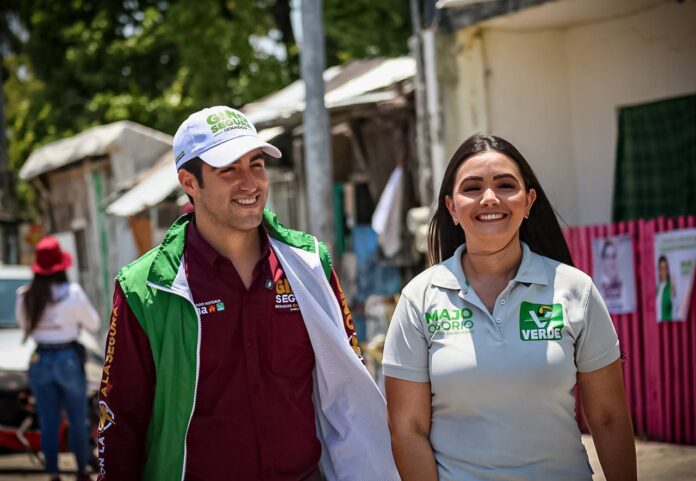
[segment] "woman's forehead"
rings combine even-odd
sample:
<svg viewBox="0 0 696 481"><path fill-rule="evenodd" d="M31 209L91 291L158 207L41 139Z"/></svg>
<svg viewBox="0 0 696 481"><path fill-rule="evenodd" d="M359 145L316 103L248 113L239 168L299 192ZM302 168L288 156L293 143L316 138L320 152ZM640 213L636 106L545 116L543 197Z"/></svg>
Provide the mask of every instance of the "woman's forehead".
<svg viewBox="0 0 696 481"><path fill-rule="evenodd" d="M505 173L513 174L515 177L522 178L520 170L516 162L506 155L496 151L487 151L470 157L462 163L457 172L457 181L470 176L484 177L497 175Z"/></svg>

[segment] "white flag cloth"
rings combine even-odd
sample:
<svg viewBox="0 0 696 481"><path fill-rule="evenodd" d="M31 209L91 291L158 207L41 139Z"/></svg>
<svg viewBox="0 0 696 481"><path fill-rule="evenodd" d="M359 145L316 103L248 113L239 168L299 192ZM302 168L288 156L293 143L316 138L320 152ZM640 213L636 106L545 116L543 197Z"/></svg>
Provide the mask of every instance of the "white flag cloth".
<svg viewBox="0 0 696 481"><path fill-rule="evenodd" d="M403 170L401 166L397 166L392 173L381 195L373 214L371 224L373 229L378 235L379 244L386 257L391 257L397 254L401 247L401 240L402 218L401 213L402 209L403 191L401 182L402 178Z"/></svg>

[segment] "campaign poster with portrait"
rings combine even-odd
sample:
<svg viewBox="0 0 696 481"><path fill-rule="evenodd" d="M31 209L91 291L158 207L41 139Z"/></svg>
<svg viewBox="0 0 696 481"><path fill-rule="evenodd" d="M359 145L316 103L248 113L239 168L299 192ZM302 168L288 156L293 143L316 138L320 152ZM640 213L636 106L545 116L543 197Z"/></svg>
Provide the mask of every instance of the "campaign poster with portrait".
<svg viewBox="0 0 696 481"><path fill-rule="evenodd" d="M655 234L655 243L656 297L656 310L658 322L682 321L686 320L694 279L694 269L696 265L696 228L670 231Z"/></svg>
<svg viewBox="0 0 696 481"><path fill-rule="evenodd" d="M593 280L604 300L609 312L613 314L622 314L636 312L636 302L633 247L631 235L618 235L604 238L594 238L592 244L593 266Z"/></svg>

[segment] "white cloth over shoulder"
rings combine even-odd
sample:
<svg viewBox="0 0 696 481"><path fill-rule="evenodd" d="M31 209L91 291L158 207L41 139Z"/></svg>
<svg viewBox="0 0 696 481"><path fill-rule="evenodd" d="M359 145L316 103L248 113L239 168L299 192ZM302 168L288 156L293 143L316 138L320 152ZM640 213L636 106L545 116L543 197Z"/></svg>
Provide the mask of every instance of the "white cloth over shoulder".
<svg viewBox="0 0 696 481"><path fill-rule="evenodd" d="M322 445L321 468L328 481L399 481L399 477L392 455L385 400L371 377L347 342L340 309L323 270L318 253L318 246L315 239L315 252L307 252L271 239L271 244L283 267L299 304L316 358L314 396L318 436Z"/></svg>

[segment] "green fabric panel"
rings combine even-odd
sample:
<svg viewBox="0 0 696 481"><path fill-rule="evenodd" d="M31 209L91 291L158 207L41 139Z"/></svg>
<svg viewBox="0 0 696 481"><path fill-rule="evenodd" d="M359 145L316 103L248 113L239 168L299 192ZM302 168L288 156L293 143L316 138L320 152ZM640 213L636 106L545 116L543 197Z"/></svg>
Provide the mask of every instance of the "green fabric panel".
<svg viewBox="0 0 696 481"><path fill-rule="evenodd" d="M617 164L615 178L613 221L643 218L696 214L696 94L622 109L619 113L619 127L617 147Z"/></svg>
<svg viewBox="0 0 696 481"><path fill-rule="evenodd" d="M198 326L197 316L192 305L182 297L149 287L145 282L148 277L163 280L162 285L170 287L179 267L170 263L181 256L185 234L185 225L179 219L168 232L163 243L120 271L117 277L129 305L149 339L157 379L151 419L148 427L147 458L143 479L147 481L164 479L181 480L184 460L185 438L189 419L193 408L196 377ZM168 279L161 277L168 273L173 275Z"/></svg>
<svg viewBox="0 0 696 481"><path fill-rule="evenodd" d="M294 247L310 252L314 252L314 236L303 232L290 229L282 225L277 219L277 215L267 208L265 208L263 222L270 236L275 239ZM332 266L330 256L328 249L323 242L319 242L319 255L327 280L331 280Z"/></svg>

